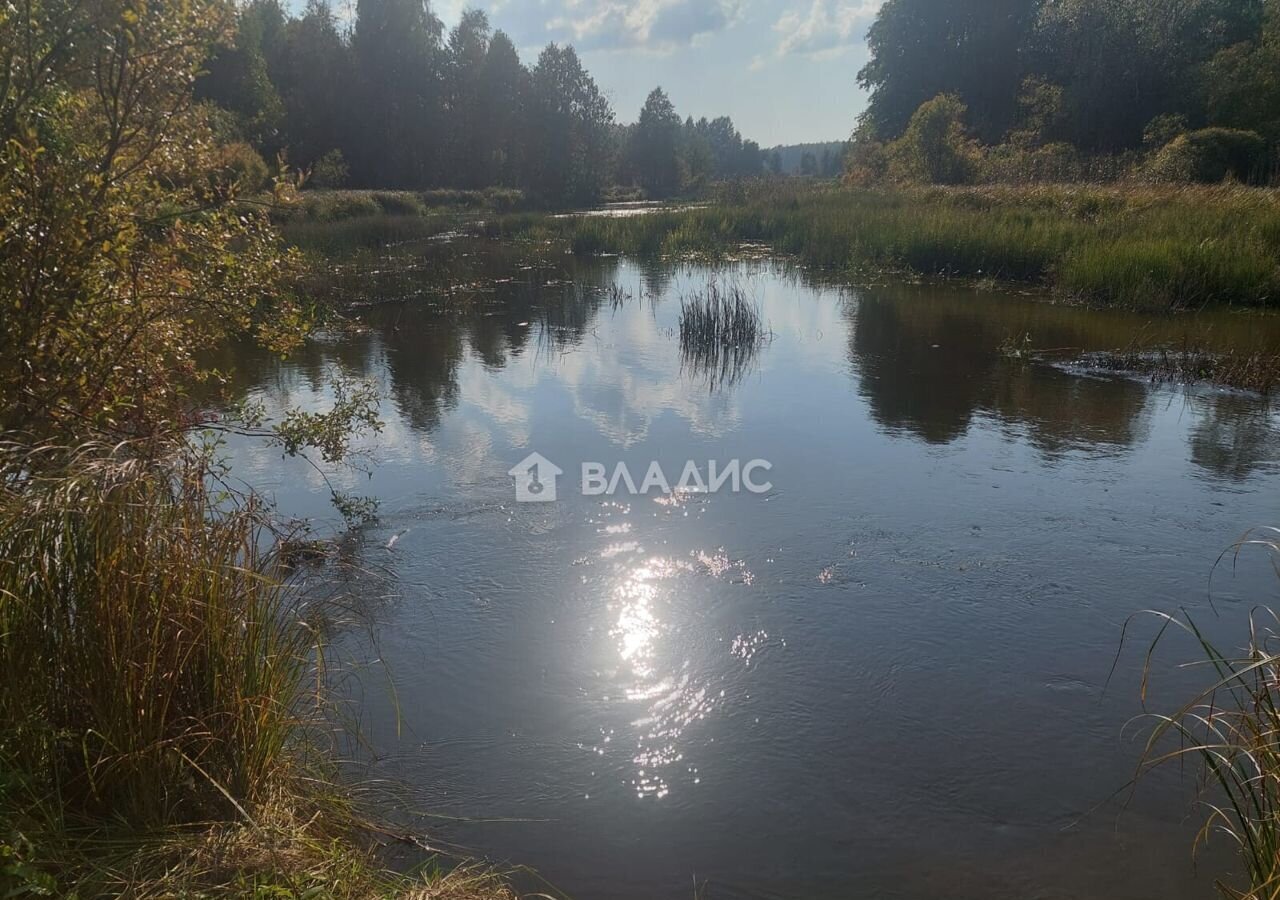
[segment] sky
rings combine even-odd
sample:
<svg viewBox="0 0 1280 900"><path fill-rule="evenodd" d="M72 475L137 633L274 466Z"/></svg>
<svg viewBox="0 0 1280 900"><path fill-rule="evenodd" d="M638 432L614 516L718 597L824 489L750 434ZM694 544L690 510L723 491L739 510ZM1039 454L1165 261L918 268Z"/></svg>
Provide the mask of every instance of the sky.
<svg viewBox="0 0 1280 900"><path fill-rule="evenodd" d="M541 48L551 41L573 44L613 106L620 122L634 122L648 93L658 85L668 93L681 116L730 116L744 136L766 146L847 139L867 99L856 83L856 74L866 60L865 32L883 0L434 0L432 7L450 28L468 6L486 10L493 26L510 34L527 64L532 64Z"/></svg>

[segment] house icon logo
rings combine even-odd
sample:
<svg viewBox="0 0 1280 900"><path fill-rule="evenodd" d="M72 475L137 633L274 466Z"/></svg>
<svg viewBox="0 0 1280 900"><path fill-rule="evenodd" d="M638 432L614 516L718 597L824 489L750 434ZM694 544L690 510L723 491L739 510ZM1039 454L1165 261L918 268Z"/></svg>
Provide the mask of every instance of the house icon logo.
<svg viewBox="0 0 1280 900"><path fill-rule="evenodd" d="M517 501L524 503L547 503L557 501L557 479L564 471L540 454L533 453L510 470L509 475L515 479Z"/></svg>

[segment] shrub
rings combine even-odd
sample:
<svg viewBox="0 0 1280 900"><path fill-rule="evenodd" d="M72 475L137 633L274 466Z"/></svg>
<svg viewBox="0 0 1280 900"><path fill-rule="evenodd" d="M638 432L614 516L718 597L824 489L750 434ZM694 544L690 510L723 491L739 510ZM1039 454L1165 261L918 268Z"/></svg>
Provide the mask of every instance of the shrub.
<svg viewBox="0 0 1280 900"><path fill-rule="evenodd" d="M1229 177L1245 182L1257 183L1265 176L1266 146L1264 139L1255 132L1221 128L1209 128L1180 135L1164 146L1151 161L1146 171L1154 180L1181 183L1218 183Z"/></svg>
<svg viewBox="0 0 1280 900"><path fill-rule="evenodd" d="M422 215L426 210L422 200L415 194L405 191L377 191L372 194L373 201L388 215L402 215L409 216Z"/></svg>
<svg viewBox="0 0 1280 900"><path fill-rule="evenodd" d="M912 118L903 136L888 147L890 175L897 181L953 185L971 183L976 175L979 153L976 143L967 136L964 121L968 109L957 95L943 94L921 105Z"/></svg>
<svg viewBox="0 0 1280 900"><path fill-rule="evenodd" d="M256 193L266 186L270 173L269 167L260 154L249 143L235 142L219 149L217 156L218 165L213 177L216 184L224 187L233 188L239 193Z"/></svg>
<svg viewBox="0 0 1280 900"><path fill-rule="evenodd" d="M888 174L890 162L886 147L882 142L870 138L856 137L849 145L845 160L845 170L843 179L849 186L864 186L882 182Z"/></svg>
<svg viewBox="0 0 1280 900"><path fill-rule="evenodd" d="M308 183L317 188L334 189L344 187L349 177L349 168L341 151L336 149L325 154L316 161L311 170Z"/></svg>
<svg viewBox="0 0 1280 900"><path fill-rule="evenodd" d="M1186 116L1181 114L1163 114L1151 120L1144 130L1143 141L1145 147L1149 150L1158 151L1189 130Z"/></svg>
<svg viewBox="0 0 1280 900"><path fill-rule="evenodd" d="M337 221L368 216L376 216L382 214L382 207L368 193L343 191L310 192L304 195L303 211L307 218L323 221Z"/></svg>

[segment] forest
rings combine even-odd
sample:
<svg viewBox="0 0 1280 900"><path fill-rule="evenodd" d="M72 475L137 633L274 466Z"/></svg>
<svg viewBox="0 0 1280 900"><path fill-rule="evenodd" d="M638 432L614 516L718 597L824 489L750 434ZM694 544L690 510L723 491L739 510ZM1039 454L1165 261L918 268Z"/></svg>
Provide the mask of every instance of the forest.
<svg viewBox="0 0 1280 900"><path fill-rule="evenodd" d="M422 0L359 0L349 29L341 24L325 0L311 0L299 17L290 17L279 0L252 0L239 10L235 35L216 51L196 87L197 97L219 107L223 141L237 148L239 169L265 181L265 158L309 171L311 186L402 189L515 187L550 205L592 204L616 185L640 186L651 197L668 197L712 181L762 174L767 160L757 144L744 139L729 118L682 119L664 90L655 88L632 126L619 125L609 102L572 47L550 44L528 68L505 32L492 29L485 12L470 9L450 32Z"/></svg>
<svg viewBox="0 0 1280 900"><path fill-rule="evenodd" d="M853 180L889 179L938 183L1019 180L1108 180L1135 174L1161 182L1269 181L1275 173L1280 130L1280 4L1272 0L912 0L887 0L868 32L869 60L856 77L870 97L853 137L847 167Z"/></svg>
<svg viewBox="0 0 1280 900"><path fill-rule="evenodd" d="M869 100L857 122L833 123L833 130L853 132L844 154L830 144L764 150L741 135L730 118L682 118L663 88L653 90L632 124L623 124L572 46L549 45L526 67L511 39L479 10L468 10L451 31L422 0L358 0L350 23L341 22L325 0L311 0L296 18L277 0L251 0L240 9L234 35L215 52L197 86L197 97L218 107L221 134L236 168L263 182L271 161L308 171L311 187L519 189L545 205L589 204L626 190L655 199L693 193L716 181L784 174L874 182L954 184L1013 181L1109 181L1127 177L1170 182L1268 181L1274 176L1280 134L1280 3L1275 0L888 0L866 34L870 58L855 76Z"/></svg>

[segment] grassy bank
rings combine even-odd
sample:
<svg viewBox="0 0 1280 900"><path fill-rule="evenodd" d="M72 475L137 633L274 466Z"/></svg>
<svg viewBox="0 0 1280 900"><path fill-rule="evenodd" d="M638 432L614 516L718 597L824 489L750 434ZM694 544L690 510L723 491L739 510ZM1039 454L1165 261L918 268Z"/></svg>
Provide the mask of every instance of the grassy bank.
<svg viewBox="0 0 1280 900"><path fill-rule="evenodd" d="M763 243L814 268L861 275L891 272L1010 281L1042 286L1076 302L1171 310L1219 303L1264 309L1280 298L1280 196L1271 191L1238 187L1174 187L1147 185L865 189L795 186L785 183L763 183L754 187L732 189L710 206L627 218L585 217L551 219L531 214L497 217L485 226L490 236L565 240L579 253L675 254L732 252L745 243Z"/></svg>
<svg viewBox="0 0 1280 900"><path fill-rule="evenodd" d="M79 896L429 897L489 898L510 896L501 881L484 871L429 868L410 876L392 874L381 867L370 829L337 779L330 741L321 637L325 612L294 590L261 513L252 502L233 508L205 491L203 469L144 462L100 450L72 455L15 453L5 457L0 492L0 896Z"/></svg>

